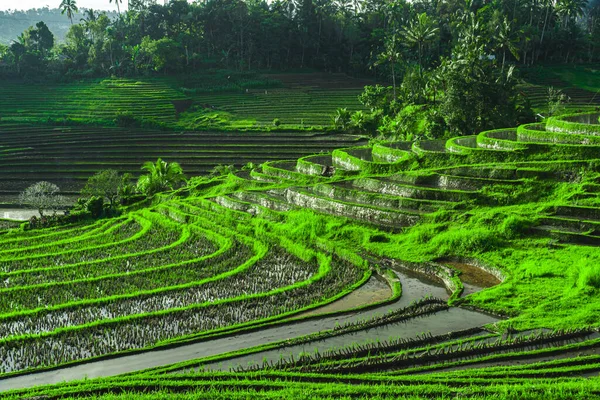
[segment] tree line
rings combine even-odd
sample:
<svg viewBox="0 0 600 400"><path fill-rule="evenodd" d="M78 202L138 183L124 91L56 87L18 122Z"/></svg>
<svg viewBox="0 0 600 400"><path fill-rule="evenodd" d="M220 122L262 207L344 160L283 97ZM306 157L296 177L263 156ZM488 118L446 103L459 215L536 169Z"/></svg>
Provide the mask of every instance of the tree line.
<svg viewBox="0 0 600 400"><path fill-rule="evenodd" d="M374 77L384 85L367 86L359 99L369 111L351 114L341 108L333 117L334 128L406 140L447 137L477 133L487 129L512 126L534 120L528 99L515 90L517 66L544 63L586 63L600 60L600 0L481 0L278 0L271 2L260 0L210 0L191 4L184 0L173 0L165 6L146 0L131 1L129 10L112 19L105 13L87 9L78 22L76 0L63 0L60 4L65 18L72 23L64 44L57 45L52 33L43 20L29 28L8 46L0 47L0 74L32 79L71 79L85 77L181 74L212 68L235 70L284 70L308 68Z"/></svg>
<svg viewBox="0 0 600 400"><path fill-rule="evenodd" d="M2 73L33 77L42 75L69 76L120 76L156 73L184 73L203 67L229 68L238 70L308 68L396 78L394 68L400 71L408 65L416 65L419 73L428 67L439 66L443 57L449 57L467 30L486 36L485 55L496 57L502 64L515 63L526 65L547 62L592 62L600 59L600 0L474 0L391 0L278 0L271 2L260 0L209 0L191 4L184 0L173 0L164 7L151 0L131 0L129 10L114 16L87 8L79 18L76 0L64 0L60 5L66 22L71 25L63 43L59 45L43 19L23 32L8 45L1 45Z"/></svg>

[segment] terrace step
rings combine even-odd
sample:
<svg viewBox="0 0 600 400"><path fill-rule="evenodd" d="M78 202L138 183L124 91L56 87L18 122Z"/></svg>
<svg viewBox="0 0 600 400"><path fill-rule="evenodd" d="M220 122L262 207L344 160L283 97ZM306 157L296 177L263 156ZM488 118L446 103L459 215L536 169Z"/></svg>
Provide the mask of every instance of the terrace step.
<svg viewBox="0 0 600 400"><path fill-rule="evenodd" d="M566 232L577 233L588 235L600 236L600 221L587 221L580 219L558 216L551 216L547 217L544 217L538 220L541 226L553 227L555 229Z"/></svg>
<svg viewBox="0 0 600 400"><path fill-rule="evenodd" d="M316 181L320 181L322 179L321 177L302 173L303 172L298 172L296 167L297 163L296 161L279 161L275 162L267 162L262 165L262 173L265 175L270 176L274 178L284 179L292 182L300 180Z"/></svg>
<svg viewBox="0 0 600 400"><path fill-rule="evenodd" d="M320 195L346 202L368 205L385 208L409 210L419 212L432 212L442 208L454 208L458 207L459 203L421 199L415 199L407 197L388 195L370 191L362 190L358 190L345 182L340 183L326 184L318 184L312 188L313 192Z"/></svg>
<svg viewBox="0 0 600 400"><path fill-rule="evenodd" d="M513 345L499 346L495 349L491 347L486 349L485 353L476 351L470 354L472 352L462 350L463 344L452 345L454 351L439 357L431 357L430 352L424 352L414 358L414 364L408 368L396 369L399 373L422 374L464 370L476 368L477 369L502 365L515 365L515 361L519 360L518 365L537 363L541 360L561 359L574 353L573 345L580 345L582 349L574 352L578 354L585 354L587 350L593 355L600 346L597 340L600 335L594 331L585 331L569 333L565 331L564 336L558 334L554 339L551 332L545 332L543 330L539 333L547 335L548 339L537 340L533 339L527 340L527 333L512 336L524 338L516 341ZM494 338L484 338L473 342L475 348L479 342L483 347L487 344L493 345Z"/></svg>
<svg viewBox="0 0 600 400"><path fill-rule="evenodd" d="M394 179L382 178L359 178L348 182L352 187L373 192L403 197L452 202L459 202L477 199L481 195L476 191L454 190L447 190L432 186L411 184L407 184L395 181Z"/></svg>
<svg viewBox="0 0 600 400"><path fill-rule="evenodd" d="M532 231L540 235L557 240L561 242L582 245L600 246L600 237L576 230L571 230L559 226L547 225L541 225L531 228Z"/></svg>
<svg viewBox="0 0 600 400"><path fill-rule="evenodd" d="M240 191L232 194L231 197L233 197L247 203L254 204L276 211L289 211L295 208L297 208L288 203L286 197L269 192L259 191Z"/></svg>
<svg viewBox="0 0 600 400"><path fill-rule="evenodd" d="M472 177L442 173L433 173L425 175L405 174L400 173L387 177L391 180L416 186L454 190L472 191L476 191L486 186L501 185L518 185L524 181L517 179L500 179Z"/></svg>
<svg viewBox="0 0 600 400"><path fill-rule="evenodd" d="M286 192L286 197L289 203L318 211L358 220L373 225L385 227L398 228L414 225L420 218L420 214L414 211L376 207L372 205L342 201L322 196L308 189L294 188L288 188Z"/></svg>
<svg viewBox="0 0 600 400"><path fill-rule="evenodd" d="M446 140L439 139L437 140L426 140L415 142L411 145L411 150L417 154L438 153L446 153L447 151L446 144Z"/></svg>
<svg viewBox="0 0 600 400"><path fill-rule="evenodd" d="M304 157L297 160L296 167L296 171L303 174L308 175L312 175L330 177L335 174L335 168L333 164L332 154L320 155L321 154Z"/></svg>
<svg viewBox="0 0 600 400"><path fill-rule="evenodd" d="M260 172L255 169L251 171L250 175L252 179L260 182L271 183L279 184L280 183L292 183L293 181L281 177L265 174L261 172Z"/></svg>
<svg viewBox="0 0 600 400"><path fill-rule="evenodd" d="M600 208L580 206L563 205L565 206L557 206L554 210L554 216L581 220L592 221L600 221Z"/></svg>

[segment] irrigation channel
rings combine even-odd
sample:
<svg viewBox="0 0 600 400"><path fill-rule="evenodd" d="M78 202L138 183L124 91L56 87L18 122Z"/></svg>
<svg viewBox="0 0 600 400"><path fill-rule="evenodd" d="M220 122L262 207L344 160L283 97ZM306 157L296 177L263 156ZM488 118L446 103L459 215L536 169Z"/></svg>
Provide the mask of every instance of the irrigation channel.
<svg viewBox="0 0 600 400"><path fill-rule="evenodd" d="M402 285L402 295L396 302L357 312L304 320L294 323L283 324L251 332L189 344L167 349L151 351L87 363L74 366L13 377L0 380L0 392L9 390L90 378L113 376L166 365L223 354L307 335L316 332L334 328L338 324L362 320L406 307L415 301L428 296L439 298L449 298L445 287L433 281L401 271L395 271ZM436 335L480 326L498 321L496 317L482 313L460 308L453 307L448 310L401 322L380 326L366 330L299 345L261 352L223 362L206 365L207 368L228 370L230 366L244 365L261 362L267 359L277 360L292 353L319 351L379 339L386 340L392 337L411 338L427 332ZM369 290L374 283L363 286Z"/></svg>

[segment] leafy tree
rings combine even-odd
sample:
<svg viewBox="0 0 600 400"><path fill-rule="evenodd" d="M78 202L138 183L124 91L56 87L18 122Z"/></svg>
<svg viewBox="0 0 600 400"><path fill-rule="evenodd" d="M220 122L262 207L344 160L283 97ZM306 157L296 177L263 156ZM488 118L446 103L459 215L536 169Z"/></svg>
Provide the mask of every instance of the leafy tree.
<svg viewBox="0 0 600 400"><path fill-rule="evenodd" d="M22 43L18 42L14 42L9 46L9 51L12 56L12 58L18 74L22 73L21 72L21 62L23 55L27 52L26 48Z"/></svg>
<svg viewBox="0 0 600 400"><path fill-rule="evenodd" d="M152 40L149 36L145 36L142 41L139 50L141 58L146 60L145 64L147 69L166 72L169 69L174 70L177 65L180 58L181 50L179 44L174 40L167 38L163 38L156 40Z"/></svg>
<svg viewBox="0 0 600 400"><path fill-rule="evenodd" d="M119 187L119 191L118 196L123 200L131 197L136 194L136 186L132 183L133 175L129 173L126 173L121 176L121 183Z"/></svg>
<svg viewBox="0 0 600 400"><path fill-rule="evenodd" d="M547 96L548 110L548 115L551 116L559 115L566 110L566 105L569 101L569 97L560 90L553 87L549 87Z"/></svg>
<svg viewBox="0 0 600 400"><path fill-rule="evenodd" d="M40 216L44 217L44 211L53 211L54 214L64 206L65 200L59 193L61 191L57 185L44 181L40 181L28 187L20 194L19 198L20 204L26 205L34 208L38 210Z"/></svg>
<svg viewBox="0 0 600 400"><path fill-rule="evenodd" d="M144 163L141 169L147 172L147 174L141 176L138 180L137 187L140 192L149 195L168 190L172 190L178 187L186 178L180 165L176 162L168 162L164 161L159 157L155 163L149 162Z"/></svg>
<svg viewBox="0 0 600 400"><path fill-rule="evenodd" d="M67 13L67 17L68 17L71 23L72 26L73 24L73 14L77 12L78 10L75 0L62 0L62 1L59 7L62 9L61 14Z"/></svg>
<svg viewBox="0 0 600 400"><path fill-rule="evenodd" d="M19 41L24 44L28 51L30 50L39 52L43 57L54 47L54 36L46 24L42 20L33 27L31 27L26 31L25 31Z"/></svg>
<svg viewBox="0 0 600 400"><path fill-rule="evenodd" d="M444 60L441 67L444 78L445 93L440 105L441 110L448 128L454 134L472 134L500 126L510 126L516 124L516 100L514 96L514 82L512 78L514 68L510 67L507 72L499 72L483 47L477 46L474 42L468 43L459 44L451 59Z"/></svg>
<svg viewBox="0 0 600 400"><path fill-rule="evenodd" d="M101 171L90 177L81 192L83 195L90 196L97 196L105 198L109 203L111 209L114 209L114 204L119 198L122 192L123 180L122 178L116 170L109 169L107 170Z"/></svg>
<svg viewBox="0 0 600 400"><path fill-rule="evenodd" d="M371 111L380 110L385 114L390 114L392 110L391 110L393 98L392 92L390 87L385 87L379 84L372 86L368 85L364 87L363 92L359 96L359 100L364 106L368 107Z"/></svg>
<svg viewBox="0 0 600 400"><path fill-rule="evenodd" d="M235 172L236 170L234 165L220 165L222 164L215 166L210 172L210 176L214 177L225 176ZM247 170L249 168L247 168L243 170Z"/></svg>

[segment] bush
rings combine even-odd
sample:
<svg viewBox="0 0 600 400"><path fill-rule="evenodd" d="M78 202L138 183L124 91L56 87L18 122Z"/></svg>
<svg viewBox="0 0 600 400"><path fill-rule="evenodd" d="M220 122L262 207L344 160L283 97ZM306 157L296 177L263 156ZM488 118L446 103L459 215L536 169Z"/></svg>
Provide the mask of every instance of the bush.
<svg viewBox="0 0 600 400"><path fill-rule="evenodd" d="M175 109L176 114L178 114L182 113L186 111L191 107L193 103L193 99L184 99L182 100L172 100L172 103Z"/></svg>
<svg viewBox="0 0 600 400"><path fill-rule="evenodd" d="M84 210L90 213L93 218L98 218L102 216L104 208L104 201L102 197L98 196L93 196L86 201L83 205Z"/></svg>
<svg viewBox="0 0 600 400"><path fill-rule="evenodd" d="M281 123L280 119L276 118L272 120L272 122L275 127L279 127L281 124Z"/></svg>
<svg viewBox="0 0 600 400"><path fill-rule="evenodd" d="M137 127L141 126L137 118L130 112L118 112L114 121L117 126L122 127Z"/></svg>
<svg viewBox="0 0 600 400"><path fill-rule="evenodd" d="M351 115L350 111L345 108L338 108L332 117L332 124L335 130L339 130L341 131L346 130L350 126L351 122Z"/></svg>
<svg viewBox="0 0 600 400"><path fill-rule="evenodd" d="M234 172L236 170L234 165L217 165L210 171L210 175L214 177L220 176L224 176Z"/></svg>

